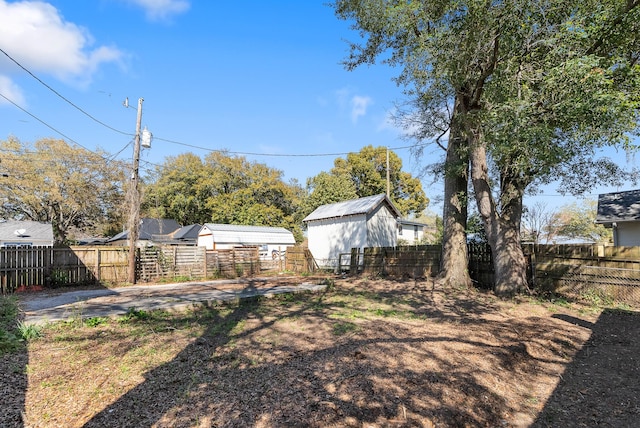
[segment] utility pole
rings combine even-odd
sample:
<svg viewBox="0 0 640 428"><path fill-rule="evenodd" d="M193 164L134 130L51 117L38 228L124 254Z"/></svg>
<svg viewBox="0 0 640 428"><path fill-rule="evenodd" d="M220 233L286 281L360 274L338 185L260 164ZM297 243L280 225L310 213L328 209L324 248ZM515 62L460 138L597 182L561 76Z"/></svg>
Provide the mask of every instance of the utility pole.
<svg viewBox="0 0 640 428"><path fill-rule="evenodd" d="M387 197L391 198L390 197L390 180L389 161L389 150L387 146L386 153L386 171Z"/></svg>
<svg viewBox="0 0 640 428"><path fill-rule="evenodd" d="M139 169L141 131L142 109L143 98L139 98L138 102L137 115L136 130L134 142L133 163L133 170L131 180L131 193L129 223L129 252L128 275L128 282L132 284L136 284L136 250L139 233L140 211L139 178ZM128 107L128 102L125 100L125 106Z"/></svg>

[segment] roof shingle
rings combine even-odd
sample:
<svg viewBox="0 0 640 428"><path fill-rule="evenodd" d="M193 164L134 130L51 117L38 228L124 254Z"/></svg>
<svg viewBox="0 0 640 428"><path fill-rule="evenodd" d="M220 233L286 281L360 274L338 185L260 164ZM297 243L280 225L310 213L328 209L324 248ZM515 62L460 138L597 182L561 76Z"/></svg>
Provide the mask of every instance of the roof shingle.
<svg viewBox="0 0 640 428"><path fill-rule="evenodd" d="M640 221L640 190L627 191L603 194L599 194L596 223L605 224L616 222Z"/></svg>

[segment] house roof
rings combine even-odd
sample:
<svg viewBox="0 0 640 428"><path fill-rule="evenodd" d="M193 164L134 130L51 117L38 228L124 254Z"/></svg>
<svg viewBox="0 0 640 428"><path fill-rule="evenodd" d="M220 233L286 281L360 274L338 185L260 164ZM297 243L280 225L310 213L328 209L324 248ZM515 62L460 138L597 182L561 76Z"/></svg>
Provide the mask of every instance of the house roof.
<svg viewBox="0 0 640 428"><path fill-rule="evenodd" d="M429 228L431 226L427 224L420 221L398 218L397 220L399 224L406 225L414 225L425 228Z"/></svg>
<svg viewBox="0 0 640 428"><path fill-rule="evenodd" d="M202 228L201 224L194 224L192 225L184 226L171 233L172 237L175 239L182 240L197 239L199 233Z"/></svg>
<svg viewBox="0 0 640 428"><path fill-rule="evenodd" d="M601 194L599 196L596 223L607 224L617 222L640 221L640 190L633 190L629 191Z"/></svg>
<svg viewBox="0 0 640 428"><path fill-rule="evenodd" d="M53 244L54 240L52 224L48 223L29 221L22 221L9 220L5 221L0 221L0 241L7 242L32 242L36 243L41 242L45 242ZM20 231L22 233L16 233Z"/></svg>
<svg viewBox="0 0 640 428"><path fill-rule="evenodd" d="M159 243L178 244L196 244L199 233L202 228L202 226L198 224L194 224L192 225L184 226L168 234L154 235L152 236L152 240Z"/></svg>
<svg viewBox="0 0 640 428"><path fill-rule="evenodd" d="M368 214L374 211L381 204L386 204L395 215L396 217L400 217L400 212L385 194L381 194L372 196L325 205L319 207L302 220L304 222L357 215Z"/></svg>
<svg viewBox="0 0 640 428"><path fill-rule="evenodd" d="M206 235L211 234L213 237L213 242L220 243L230 243L246 245L265 244L273 243L274 244L295 244L295 239L292 233L286 228L278 227L220 224L206 223L200 232L200 235Z"/></svg>
<svg viewBox="0 0 640 428"><path fill-rule="evenodd" d="M139 236L139 240L152 240L154 235L166 235L172 233L181 227L174 219L158 219L144 218L140 220ZM106 242L110 242L128 239L128 231L124 231L107 240Z"/></svg>

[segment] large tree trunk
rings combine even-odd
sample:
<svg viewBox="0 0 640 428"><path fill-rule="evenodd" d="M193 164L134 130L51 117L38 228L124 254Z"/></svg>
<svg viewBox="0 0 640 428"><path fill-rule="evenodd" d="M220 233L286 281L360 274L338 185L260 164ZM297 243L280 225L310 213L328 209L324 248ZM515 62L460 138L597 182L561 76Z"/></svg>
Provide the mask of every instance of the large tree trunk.
<svg viewBox="0 0 640 428"><path fill-rule="evenodd" d="M443 223L443 236L441 266L439 280L446 286L471 286L471 280L468 270L468 259L466 238L467 208L468 165L469 161L466 141L462 138L460 130L455 117L452 124L445 163Z"/></svg>
<svg viewBox="0 0 640 428"><path fill-rule="evenodd" d="M502 296L510 296L528 290L527 277L526 273L527 269L526 259L523 252L518 229L514 230L513 224L500 220L500 227L494 240L490 243L492 251L495 274L495 281L494 290L497 295Z"/></svg>
<svg viewBox="0 0 640 428"><path fill-rule="evenodd" d="M496 204L492 194L488 173L486 148L476 135L471 146L471 173L473 186L479 213L483 220L488 241L492 251L495 274L495 294L502 296L508 296L528 290L526 270L527 266L520 240L520 228L522 212L522 200L525 187L515 178L506 173L501 175L500 202L499 208Z"/></svg>

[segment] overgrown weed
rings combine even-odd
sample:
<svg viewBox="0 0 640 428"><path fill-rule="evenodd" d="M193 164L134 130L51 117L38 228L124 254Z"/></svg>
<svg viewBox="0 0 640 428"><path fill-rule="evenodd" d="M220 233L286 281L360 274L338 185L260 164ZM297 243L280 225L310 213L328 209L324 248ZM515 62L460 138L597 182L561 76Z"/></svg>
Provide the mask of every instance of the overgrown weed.
<svg viewBox="0 0 640 428"><path fill-rule="evenodd" d="M0 296L0 355L7 353L16 351L20 349L24 346L24 342L17 328L18 309L17 300L14 296Z"/></svg>

